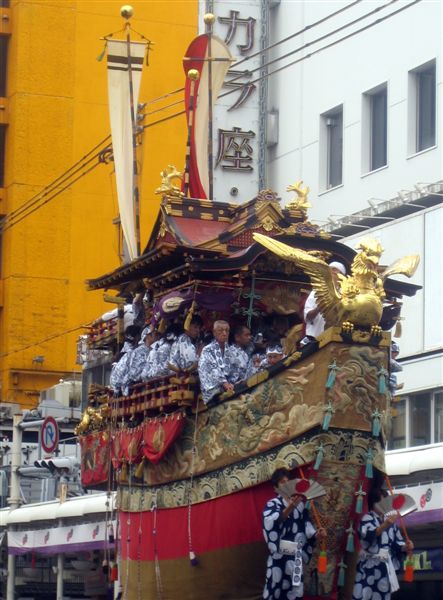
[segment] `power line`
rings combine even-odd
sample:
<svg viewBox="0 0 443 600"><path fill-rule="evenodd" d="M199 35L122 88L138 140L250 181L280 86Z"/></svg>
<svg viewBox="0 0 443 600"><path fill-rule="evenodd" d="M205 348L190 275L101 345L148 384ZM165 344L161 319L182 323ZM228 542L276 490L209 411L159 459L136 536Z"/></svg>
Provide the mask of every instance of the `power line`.
<svg viewBox="0 0 443 600"><path fill-rule="evenodd" d="M413 0L412 2L403 5L398 9L382 17L380 17L374 21L322 47L307 54L300 58L248 82L248 85L256 83L273 75L285 69L310 58L315 55L320 53L371 28L392 17L423 0ZM362 20L399 0L391 0L387 3L364 15L317 39L307 43L300 47L282 56L274 59L265 64L250 71L250 73L261 70L284 59L289 57L326 38ZM184 114L186 110L182 110L173 114L166 118L144 126L146 128L156 124ZM232 89L218 96L218 98L222 98L234 93L238 93L238 89ZM165 110L174 106L180 103L176 102L163 108ZM235 80L233 78L230 82Z"/></svg>
<svg viewBox="0 0 443 600"><path fill-rule="evenodd" d="M2 225L12 219L17 215L21 213L47 194L51 192L54 187L63 183L69 176L74 174L94 159L100 154L101 150L92 157L86 160L89 155L93 153L96 149L100 147L112 137L109 135L97 144L86 154L67 170L34 196L29 199L16 209L7 215L3 221ZM77 168L75 168L83 162L85 162L85 164Z"/></svg>
<svg viewBox="0 0 443 600"><path fill-rule="evenodd" d="M2 225L3 226L14 219L18 215L25 211L37 203L41 197L43 197L50 192L52 187L62 179L60 183L64 183L69 174L73 175L85 165L80 166L76 169L77 165L81 163L100 146L110 140L111 136L109 134L105 139L100 142L76 163L37 194L31 198L18 208L7 215L4 219ZM247 57L236 63L236 66L259 55L264 53L273 48L294 38L324 22L351 8L363 0L353 0L355 1L308 25L287 37ZM183 91L185 87L181 87L156 98L146 102L146 105L150 105ZM165 110L181 103L182 99L165 107L146 113L147 116ZM89 162L96 158L97 154L88 161Z"/></svg>
<svg viewBox="0 0 443 600"><path fill-rule="evenodd" d="M397 0L391 0L385 4L379 5L374 9L367 13L358 17L323 35L309 42L308 42L297 48L273 59L266 63L248 71L249 73L253 73L257 71L262 70L275 63L291 56L338 33L344 30L388 7L392 4L399 1ZM229 80L229 83L233 82L243 77L240 73L238 76ZM220 95L219 98L223 97L238 90L232 90ZM237 67L239 63L235 63L233 66ZM254 83L256 82L248 82L248 84ZM241 62L247 59L243 59Z"/></svg>
<svg viewBox="0 0 443 600"><path fill-rule="evenodd" d="M19 352L21 352L33 347L42 345L42 344L52 340L58 337L60 337L84 328L86 327L84 325L80 325L75 327L58 333L39 341L10 352L0 354L0 358L3 358Z"/></svg>
<svg viewBox="0 0 443 600"><path fill-rule="evenodd" d="M340 32L371 16L397 2L399 0L391 0L385 4L377 6L376 8L337 28L299 47L273 59L253 69L248 69L248 74L263 70L273 64L291 56ZM266 48L246 57L240 61L231 66L237 68L238 65L258 55L262 54L286 41L295 37L321 23L331 17L361 1L362 0L355 0L355 2L316 22L273 44ZM184 101L181 99L165 106L146 113L145 116L149 116L169 109L181 104ZM232 89L218 96L218 100L234 93L238 93L238 89ZM242 73L228 80L230 84L245 76ZM248 82L248 86L266 78L266 75L254 80ZM184 114L185 111L180 111L177 115ZM343 40L348 38L344 37Z"/></svg>
<svg viewBox="0 0 443 600"><path fill-rule="evenodd" d="M396 10L349 34L306 55L256 79L248 82L247 84L256 83L270 76L311 57L356 35L394 16L421 1L422 0L414 0L414 1ZM390 2L379 7L359 18L319 38L300 47L257 68L249 72L255 72L286 58L338 32L388 6L397 0L390 0ZM5 224L0 227L0 233L16 224L34 212L61 193L71 185L95 168L99 164L95 164L89 169L71 182L61 190L56 191L53 195L48 198L35 209L24 215L21 218ZM182 110L166 117L143 126L143 130L149 128L185 114L185 110ZM234 89L218 96L220 98L239 91ZM161 110L165 110L182 102L180 101L167 106ZM106 147L95 155L96 158ZM34 205L40 198L39 198L32 204ZM152 114L159 111L155 110Z"/></svg>
<svg viewBox="0 0 443 600"><path fill-rule="evenodd" d="M308 25L288 36L258 51L247 56L236 62L231 66L236 68L245 62L263 54L276 47L306 32L319 25L362 2L362 0L354 0L354 1L316 21ZM183 101L180 100L171 104L145 114L150 115L174 106L179 104ZM169 94L167 94L158 99L163 99L176 93L184 91L186 87L182 87ZM241 75L230 80L231 83L242 77ZM260 69L267 65L261 65ZM157 101L157 99L150 102L153 103Z"/></svg>

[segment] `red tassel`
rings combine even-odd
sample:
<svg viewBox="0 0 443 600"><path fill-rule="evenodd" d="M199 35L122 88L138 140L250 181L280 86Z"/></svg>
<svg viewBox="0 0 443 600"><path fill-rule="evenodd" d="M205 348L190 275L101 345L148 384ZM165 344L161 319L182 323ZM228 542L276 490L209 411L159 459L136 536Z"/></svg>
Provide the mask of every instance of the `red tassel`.
<svg viewBox="0 0 443 600"><path fill-rule="evenodd" d="M412 561L408 560L406 563L404 577L404 581L407 582L413 582L414 580L414 565Z"/></svg>
<svg viewBox="0 0 443 600"><path fill-rule="evenodd" d="M34 553L32 553L31 562L31 567L34 569L36 566L36 558Z"/></svg>
<svg viewBox="0 0 443 600"><path fill-rule="evenodd" d="M111 573L110 578L111 582L114 582L118 580L118 568L117 564L114 564L111 569Z"/></svg>
<svg viewBox="0 0 443 600"><path fill-rule="evenodd" d="M327 569L327 555L325 550L321 551L320 552L318 557L317 568L318 573L326 573Z"/></svg>

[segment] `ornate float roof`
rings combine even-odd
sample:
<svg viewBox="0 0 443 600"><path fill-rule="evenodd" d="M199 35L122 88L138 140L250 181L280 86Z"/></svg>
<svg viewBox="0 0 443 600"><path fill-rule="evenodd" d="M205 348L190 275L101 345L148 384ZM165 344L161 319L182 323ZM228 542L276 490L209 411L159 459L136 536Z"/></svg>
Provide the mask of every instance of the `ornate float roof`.
<svg viewBox="0 0 443 600"><path fill-rule="evenodd" d="M176 285L190 278L216 280L223 273L230 277L241 271L245 271L263 255L271 254L252 238L254 232L276 237L287 244L310 251L323 253L332 260L340 260L349 266L355 255L355 251L341 243L332 240L331 236L323 231L316 225L309 222L306 211L291 204L282 207L278 195L271 190L264 190L250 201L241 205L173 196L164 196L149 240L141 256L135 260L97 278L87 280L88 289L123 289L132 287L144 279L158 286L167 287L172 283ZM419 286L391 280L387 288L395 296L414 295ZM309 281L308 277L298 271L297 281ZM270 259L269 270L275 270Z"/></svg>

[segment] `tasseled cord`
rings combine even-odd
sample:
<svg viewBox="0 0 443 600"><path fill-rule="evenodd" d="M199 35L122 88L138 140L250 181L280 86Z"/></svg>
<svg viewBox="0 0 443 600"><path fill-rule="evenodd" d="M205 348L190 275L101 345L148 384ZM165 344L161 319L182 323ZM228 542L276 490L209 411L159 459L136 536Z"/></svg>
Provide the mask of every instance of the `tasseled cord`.
<svg viewBox="0 0 443 600"><path fill-rule="evenodd" d="M324 454L323 444L319 443L321 444L317 447L317 454L315 462L313 468L314 470L318 470L321 464Z"/></svg>
<svg viewBox="0 0 443 600"><path fill-rule="evenodd" d="M323 408L324 413L325 413L322 425L322 429L325 431L328 431L332 417L335 412L335 410L332 405L330 401L329 401L325 408Z"/></svg>
<svg viewBox="0 0 443 600"><path fill-rule="evenodd" d="M371 447L369 447L367 452L367 456L365 470L365 477L371 479L373 478L373 451Z"/></svg>
<svg viewBox="0 0 443 600"><path fill-rule="evenodd" d="M338 565L339 567L338 579L337 583L338 587L343 587L345 583L345 577L347 566L342 559Z"/></svg>
<svg viewBox="0 0 443 600"><path fill-rule="evenodd" d="M355 492L356 500L356 505L355 510L356 514L361 514L363 511L363 507L364 497L366 496L366 492L363 491L362 485L361 483L357 492Z"/></svg>
<svg viewBox="0 0 443 600"><path fill-rule="evenodd" d="M352 520L348 529L346 529L347 535L348 533L347 538L346 551L349 552L354 552L355 548L354 539L354 532L353 523Z"/></svg>
<svg viewBox="0 0 443 600"><path fill-rule="evenodd" d="M372 436L377 438L380 434L381 426L381 419L382 413L376 408L372 414Z"/></svg>
<svg viewBox="0 0 443 600"><path fill-rule="evenodd" d="M338 368L335 360L333 360L333 361L328 367L329 371L326 383L325 385L326 389L331 389L335 383L337 371L339 370L339 366Z"/></svg>
<svg viewBox="0 0 443 600"><path fill-rule="evenodd" d="M377 373L378 377L378 393L382 395L386 393L387 385L387 380L388 372L384 367L380 367L380 368Z"/></svg>

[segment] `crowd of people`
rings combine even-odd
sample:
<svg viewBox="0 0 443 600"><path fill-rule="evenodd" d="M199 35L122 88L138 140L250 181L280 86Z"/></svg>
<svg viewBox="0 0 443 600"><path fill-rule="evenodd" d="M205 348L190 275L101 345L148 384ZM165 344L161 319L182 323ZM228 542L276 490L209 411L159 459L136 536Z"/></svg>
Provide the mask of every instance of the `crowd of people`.
<svg viewBox="0 0 443 600"><path fill-rule="evenodd" d="M206 404L221 392L233 390L235 385L247 379L255 373L276 363L284 358L288 346L284 341L289 339L291 328L290 319L283 315L272 315L267 323L262 323L253 336L249 327L242 323L234 325L232 329L227 321L218 320L213 324L212 332L205 331L202 318L197 314L182 326L172 322L162 334L152 326L141 328L145 320L145 297L137 293L132 301L129 297L124 309L125 343L111 371L110 385L116 395L127 395L132 384L158 377L195 372L199 377L203 399ZM317 303L316 292L312 291L308 296L301 314L304 322L298 326L304 335L298 338L297 347L301 348L314 342L324 330L325 322ZM396 374L402 366L395 360L399 352L398 344L392 343L388 387L393 397L398 388ZM340 277L346 274L346 268L341 262L333 261L329 265L335 287L340 287ZM104 323L117 316L117 308L103 315L94 324Z"/></svg>
<svg viewBox="0 0 443 600"><path fill-rule="evenodd" d="M171 375L196 373L199 377L203 399L206 404L222 391L232 391L235 385L245 380L259 371L273 365L285 357L278 332L259 333L253 337L250 329L245 324L238 324L231 330L228 322L221 320L215 321L210 335L204 332L202 318L196 314L183 328L177 323L170 324L162 335L152 326L148 326L141 330L136 324L126 327L124 344L111 371L110 385L116 395L128 395L131 384Z"/></svg>

